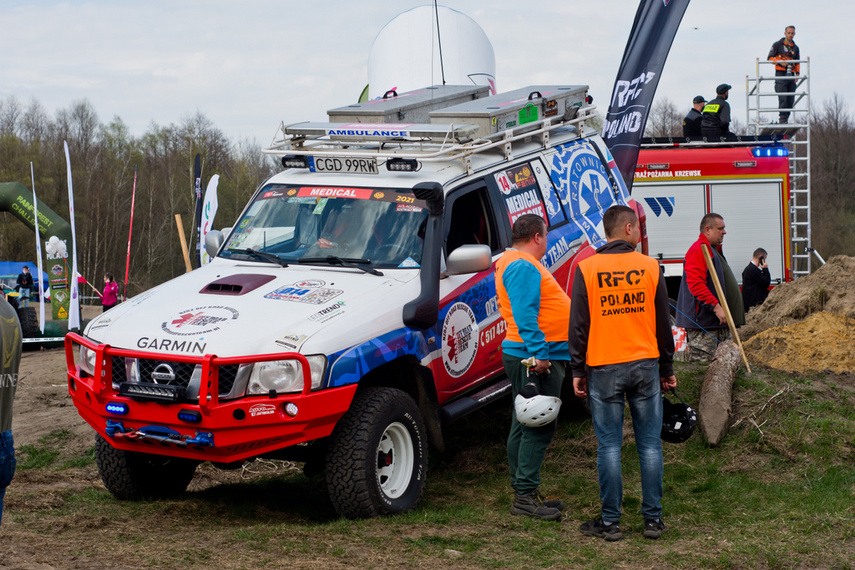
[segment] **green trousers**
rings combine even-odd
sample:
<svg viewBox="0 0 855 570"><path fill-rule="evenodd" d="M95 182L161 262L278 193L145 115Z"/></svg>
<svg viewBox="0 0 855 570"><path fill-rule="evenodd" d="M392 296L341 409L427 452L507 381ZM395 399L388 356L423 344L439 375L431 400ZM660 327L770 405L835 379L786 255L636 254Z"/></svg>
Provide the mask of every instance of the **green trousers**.
<svg viewBox="0 0 855 570"><path fill-rule="evenodd" d="M540 484L540 470L547 449L555 433L557 421L541 427L533 428L524 426L517 421L516 416L512 411L511 428L507 443L508 459L512 486L516 492L525 494L536 490ZM566 361L551 361L550 373L536 378L541 394L560 397L566 366ZM512 385L512 398L516 398L519 391L529 380L526 368L519 357L503 355L503 365Z"/></svg>

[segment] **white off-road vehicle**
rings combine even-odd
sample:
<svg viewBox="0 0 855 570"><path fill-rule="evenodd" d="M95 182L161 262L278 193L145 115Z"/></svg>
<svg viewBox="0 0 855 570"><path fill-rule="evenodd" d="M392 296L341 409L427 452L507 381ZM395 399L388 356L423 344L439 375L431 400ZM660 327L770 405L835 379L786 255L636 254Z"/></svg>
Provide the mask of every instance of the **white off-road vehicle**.
<svg viewBox="0 0 855 570"><path fill-rule="evenodd" d="M149 497L184 491L200 461L230 466L258 456L296 459L325 472L332 503L341 515L359 517L401 512L418 506L426 480L428 448L443 449L442 426L511 391L500 360L505 324L498 311L493 270L495 261L510 244L512 222L525 212L543 216L549 224L549 250L542 261L566 288L577 255L603 243L602 212L612 204L629 202L625 185L599 134L585 124L594 111L585 86L535 86L487 98L485 88L441 85L329 111L330 122L281 125L281 137L265 152L280 156L285 169L262 183L228 233L211 232L206 246L214 261L122 303L89 323L83 335L67 335L69 391L80 413L96 431L96 458L103 482L119 498Z"/></svg>

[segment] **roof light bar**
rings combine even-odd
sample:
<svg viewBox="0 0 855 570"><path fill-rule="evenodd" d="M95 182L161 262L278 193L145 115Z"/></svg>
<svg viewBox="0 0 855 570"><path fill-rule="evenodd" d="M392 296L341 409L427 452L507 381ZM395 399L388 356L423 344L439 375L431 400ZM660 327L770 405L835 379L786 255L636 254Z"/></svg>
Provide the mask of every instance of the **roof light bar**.
<svg viewBox="0 0 855 570"><path fill-rule="evenodd" d="M787 157L789 154L788 149L781 147L758 147L751 150L753 156L758 157Z"/></svg>

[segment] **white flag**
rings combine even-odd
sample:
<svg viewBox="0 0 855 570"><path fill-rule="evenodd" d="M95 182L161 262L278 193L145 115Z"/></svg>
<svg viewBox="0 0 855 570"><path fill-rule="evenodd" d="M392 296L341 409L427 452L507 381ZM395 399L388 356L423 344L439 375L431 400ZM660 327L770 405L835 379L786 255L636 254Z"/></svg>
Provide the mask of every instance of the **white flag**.
<svg viewBox="0 0 855 570"><path fill-rule="evenodd" d="M69 303L68 330L80 329L79 287L77 279L78 272L77 267L76 240L75 222L73 198L72 172L70 164L70 156L67 141L64 141L64 147L67 164L67 171L69 202L69 219L71 228L72 250L72 268L69 278L69 289L71 294Z"/></svg>
<svg viewBox="0 0 855 570"><path fill-rule="evenodd" d="M205 247L205 238L207 234L212 228L212 224L218 208L218 202L217 191L219 175L214 174L209 181L206 191L203 204L201 224L200 225L201 229L199 237L200 240L201 260L202 265L209 263L211 259L207 253Z"/></svg>
<svg viewBox="0 0 855 570"><path fill-rule="evenodd" d="M38 268L37 277L39 293L39 315L40 331L44 336L45 317L44 294L42 258L41 241L40 235L38 211L34 180L33 165L31 161L31 178L33 186L33 199L36 240L36 244L37 264Z"/></svg>

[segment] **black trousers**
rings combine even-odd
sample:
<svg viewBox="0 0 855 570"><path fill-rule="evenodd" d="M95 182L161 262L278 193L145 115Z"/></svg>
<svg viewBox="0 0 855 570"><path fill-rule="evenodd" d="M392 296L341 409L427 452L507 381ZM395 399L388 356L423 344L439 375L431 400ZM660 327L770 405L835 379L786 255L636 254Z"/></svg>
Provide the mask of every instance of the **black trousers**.
<svg viewBox="0 0 855 570"><path fill-rule="evenodd" d="M775 73L776 77L789 77L793 79L776 79L775 84L775 91L778 93L794 93L796 90L796 83L794 73L775 69ZM783 109L793 109L795 99L794 95L779 95L778 99L779 101L779 122L787 122L791 113Z"/></svg>

